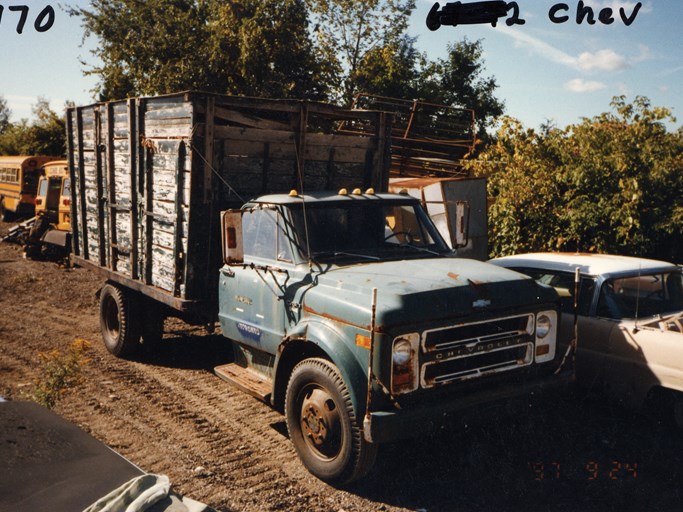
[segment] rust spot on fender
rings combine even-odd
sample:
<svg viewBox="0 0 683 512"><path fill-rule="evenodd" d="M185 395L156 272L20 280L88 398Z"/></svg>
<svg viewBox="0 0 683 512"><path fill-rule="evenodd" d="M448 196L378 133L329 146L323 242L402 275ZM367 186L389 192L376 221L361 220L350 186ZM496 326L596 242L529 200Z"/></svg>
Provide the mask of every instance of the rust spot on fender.
<svg viewBox="0 0 683 512"><path fill-rule="evenodd" d="M370 330L371 326L369 324L363 325L358 325L341 318L323 312L319 312L308 306L304 306L303 308L306 313L313 315L319 316L337 323L354 327L366 330ZM375 332L382 332L382 329L380 327L376 326Z"/></svg>

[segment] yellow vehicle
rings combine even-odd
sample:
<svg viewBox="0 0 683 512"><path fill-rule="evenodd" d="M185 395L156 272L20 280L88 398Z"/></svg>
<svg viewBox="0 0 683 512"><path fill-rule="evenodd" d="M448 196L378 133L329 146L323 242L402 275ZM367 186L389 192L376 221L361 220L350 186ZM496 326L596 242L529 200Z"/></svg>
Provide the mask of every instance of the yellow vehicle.
<svg viewBox="0 0 683 512"><path fill-rule="evenodd" d="M48 221L56 229L63 231L71 231L70 214L71 197L70 186L70 179L66 160L57 160L43 165L44 174L39 178L37 195L35 202L35 216L48 216Z"/></svg>
<svg viewBox="0 0 683 512"><path fill-rule="evenodd" d="M33 217L35 210L35 201L39 178L43 172L42 168L44 164L59 159L55 157L31 156L0 156L0 221L6 221L18 217Z"/></svg>
<svg viewBox="0 0 683 512"><path fill-rule="evenodd" d="M55 160L45 164L38 182L37 193L35 200L35 221L29 232L25 249L27 256L34 257L45 251L55 252L62 256L69 252L71 225L71 191L67 160Z"/></svg>

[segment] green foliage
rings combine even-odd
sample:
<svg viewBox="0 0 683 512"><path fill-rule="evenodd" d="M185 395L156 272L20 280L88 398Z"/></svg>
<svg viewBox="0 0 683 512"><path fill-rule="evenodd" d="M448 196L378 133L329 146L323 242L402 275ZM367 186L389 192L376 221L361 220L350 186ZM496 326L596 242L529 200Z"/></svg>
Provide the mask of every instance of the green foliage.
<svg viewBox="0 0 683 512"><path fill-rule="evenodd" d="M284 97L320 97L326 89L321 65L316 60L308 34L307 13L301 0L292 0L227 2L219 0L152 0L144 3L134 0L95 0L87 7L70 9L69 14L82 17L85 36L95 36L100 41L93 54L102 62L101 66L90 67L85 73L100 76L97 92L101 100L119 99L130 96L160 94L192 89L221 93Z"/></svg>
<svg viewBox="0 0 683 512"><path fill-rule="evenodd" d="M411 99L419 97L420 93L418 89L419 75L418 65L424 61L424 57L419 54L414 45L416 39L405 36L397 40L369 50L364 57L354 76L355 88L359 91L381 96Z"/></svg>
<svg viewBox="0 0 683 512"><path fill-rule="evenodd" d="M482 41L471 42L465 37L462 41L448 45L448 54L446 58L429 63L421 73L420 81L421 91L421 97L433 103L474 109L476 117L478 135L483 140L487 140L486 130L493 124L494 120L504 113L504 102L497 99L494 95L497 84L495 78L491 77L487 78L482 76L484 68Z"/></svg>
<svg viewBox="0 0 683 512"><path fill-rule="evenodd" d="M0 134L2 134L8 127L10 123L11 111L7 105L7 101L0 94Z"/></svg>
<svg viewBox="0 0 683 512"><path fill-rule="evenodd" d="M82 339L76 339L69 347L66 353L56 350L39 354L42 368L41 376L35 383L32 399L36 402L48 408L53 408L56 404L69 389L79 385L82 381L81 369L88 361L86 354L90 348L90 343Z"/></svg>
<svg viewBox="0 0 683 512"><path fill-rule="evenodd" d="M96 92L102 100L194 90L241 95L326 100L349 106L358 92L438 103L476 109L480 135L503 110L503 104L494 97L495 79L481 77L483 68L481 43L465 41L448 46L448 58L433 62L415 48L415 39L407 35L409 17L415 7L415 0L248 0L240 2L217 0L95 0L85 7L71 7L69 13L82 19L85 36L99 40L93 54L101 64L86 68L86 73L100 77Z"/></svg>
<svg viewBox="0 0 683 512"><path fill-rule="evenodd" d="M629 105L622 96L612 101L613 112L605 113L562 130L548 127L541 133L525 129L515 120L505 119L494 143L468 165L478 174L488 176L489 194L494 201L489 210L491 255L498 256L517 252L555 250L601 252L645 256L678 261L682 257L683 239L680 233L680 222L683 218L683 138L680 132L668 133L663 122L672 119L669 109L652 107L646 98L638 97Z"/></svg>
<svg viewBox="0 0 683 512"><path fill-rule="evenodd" d="M34 155L61 156L66 153L66 135L64 119L50 109L49 102L42 98L38 98L37 104L33 108L33 113L36 119L30 125L27 120L23 119L17 123L9 123L4 130L0 132L0 154L7 155Z"/></svg>
<svg viewBox="0 0 683 512"><path fill-rule="evenodd" d="M350 105L356 93L361 92L361 85L373 77L364 69L364 64L371 64L377 69L386 69L392 66L391 61L393 56L400 57L401 40L404 39L409 17L415 7L415 0L307 0L315 25L316 45L331 74L332 97L344 105Z"/></svg>

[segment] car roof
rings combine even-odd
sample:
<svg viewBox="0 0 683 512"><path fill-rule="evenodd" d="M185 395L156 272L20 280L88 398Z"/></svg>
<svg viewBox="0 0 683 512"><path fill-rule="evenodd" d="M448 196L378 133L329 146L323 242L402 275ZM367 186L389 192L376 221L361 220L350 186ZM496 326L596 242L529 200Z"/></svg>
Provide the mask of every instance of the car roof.
<svg viewBox="0 0 683 512"><path fill-rule="evenodd" d="M262 203L277 204L301 204L304 200L307 204L326 203L333 201L337 201L341 203L346 203L362 201L368 201L366 202L385 200L400 201L408 203L415 203L419 201L408 194L366 192L354 191L341 191L341 193L328 191L316 191L303 194L292 192L289 194L271 194L262 196L251 200L247 203L256 204Z"/></svg>
<svg viewBox="0 0 683 512"><path fill-rule="evenodd" d="M596 276L608 274L615 274L635 272L668 271L678 269L677 265L663 261L626 256L586 253L532 253L509 256L494 259L489 262L502 266L519 268L524 267L573 272L578 266L582 275Z"/></svg>

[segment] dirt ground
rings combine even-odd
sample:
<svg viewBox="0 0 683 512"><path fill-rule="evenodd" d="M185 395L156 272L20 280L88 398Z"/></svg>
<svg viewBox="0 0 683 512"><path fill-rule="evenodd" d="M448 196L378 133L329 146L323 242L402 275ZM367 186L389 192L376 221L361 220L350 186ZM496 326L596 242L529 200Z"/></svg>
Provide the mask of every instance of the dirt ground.
<svg viewBox="0 0 683 512"><path fill-rule="evenodd" d="M102 282L94 272L81 268L68 269L53 262L25 260L19 246L0 242L0 395L13 401L27 399L41 373L40 354L55 349L65 350L74 339L83 338L92 343L83 383L62 397L54 411L99 439L147 472L168 475L176 491L223 511L262 510L320 511L411 510L682 510L683 498L682 435L650 417L632 415L589 395L579 400L562 397L531 409L522 416L501 416L492 421L458 425L431 437L381 446L377 465L365 479L345 489L332 488L313 477L301 466L287 437L284 418L267 406L214 376L213 367L231 360L230 341L176 321L167 321L164 343L153 353L146 353L133 362L111 357L100 340L96 293ZM11 225L0 223L0 237Z"/></svg>

